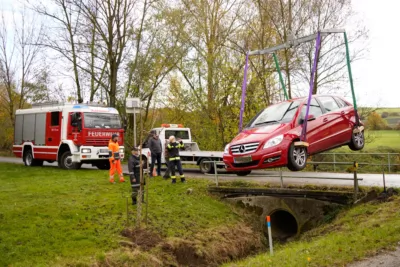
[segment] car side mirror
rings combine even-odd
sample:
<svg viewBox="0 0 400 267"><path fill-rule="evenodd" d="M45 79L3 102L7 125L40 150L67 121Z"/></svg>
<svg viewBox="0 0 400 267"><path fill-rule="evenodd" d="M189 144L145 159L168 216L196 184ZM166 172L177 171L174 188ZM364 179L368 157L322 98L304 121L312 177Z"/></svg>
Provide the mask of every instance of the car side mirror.
<svg viewBox="0 0 400 267"><path fill-rule="evenodd" d="M307 118L307 121L312 121L316 119L314 116L314 115L309 114ZM300 124L303 124L305 120L306 119L301 118L300 120Z"/></svg>
<svg viewBox="0 0 400 267"><path fill-rule="evenodd" d="M307 121L311 121L316 119L314 115L309 114L307 118Z"/></svg>

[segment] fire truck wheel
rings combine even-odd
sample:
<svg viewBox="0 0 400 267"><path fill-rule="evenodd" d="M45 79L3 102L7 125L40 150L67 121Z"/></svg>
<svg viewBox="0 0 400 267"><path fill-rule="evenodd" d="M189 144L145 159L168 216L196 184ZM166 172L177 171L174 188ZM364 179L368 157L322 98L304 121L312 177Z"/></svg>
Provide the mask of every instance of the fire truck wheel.
<svg viewBox="0 0 400 267"><path fill-rule="evenodd" d="M33 151L29 150L25 152L24 155L23 162L24 160L24 165L27 166L33 166L33 157L32 152Z"/></svg>
<svg viewBox="0 0 400 267"><path fill-rule="evenodd" d="M38 160L33 158L33 155L31 150L27 150L24 154L24 156L23 161L25 166L42 166L43 164L43 160Z"/></svg>
<svg viewBox="0 0 400 267"><path fill-rule="evenodd" d="M64 169L77 169L77 164L72 162L72 153L71 155L70 151L67 151L62 154L60 162L60 167Z"/></svg>

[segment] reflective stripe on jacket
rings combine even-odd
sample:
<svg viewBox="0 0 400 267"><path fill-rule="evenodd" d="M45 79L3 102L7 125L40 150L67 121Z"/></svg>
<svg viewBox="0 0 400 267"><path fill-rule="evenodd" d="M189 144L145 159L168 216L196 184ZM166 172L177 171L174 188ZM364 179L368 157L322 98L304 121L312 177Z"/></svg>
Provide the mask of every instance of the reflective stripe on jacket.
<svg viewBox="0 0 400 267"><path fill-rule="evenodd" d="M112 160L116 159L114 157L115 154L113 153L119 153L119 146L118 142L113 142L111 139L109 142L108 148L111 153L110 157L108 157ZM120 157L116 158L119 159L119 158Z"/></svg>
<svg viewBox="0 0 400 267"><path fill-rule="evenodd" d="M179 143L175 142L173 143L169 143L167 146L167 147L169 154L169 160L171 161L176 160L180 160L179 154L179 150L180 148L184 148L184 145L182 141Z"/></svg>

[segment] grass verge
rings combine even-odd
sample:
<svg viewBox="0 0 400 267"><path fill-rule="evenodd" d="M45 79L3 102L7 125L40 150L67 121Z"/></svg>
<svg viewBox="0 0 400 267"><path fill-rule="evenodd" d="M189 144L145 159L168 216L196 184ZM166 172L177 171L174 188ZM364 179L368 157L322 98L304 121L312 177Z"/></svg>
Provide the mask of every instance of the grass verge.
<svg viewBox="0 0 400 267"><path fill-rule="evenodd" d="M283 266L343 266L348 263L359 260L376 254L385 249L392 249L397 245L400 240L400 212L398 208L400 204L400 197L392 197L389 202L383 203L374 203L364 204L347 210L340 213L333 223L312 230L301 237L301 239L295 242L275 247L274 256L267 254L262 254L246 260L234 263L227 264L223 266L272 266L276 267Z"/></svg>
<svg viewBox="0 0 400 267"><path fill-rule="evenodd" d="M173 265L185 261L184 255L200 258L207 264L214 265L218 262L245 256L248 252L247 248L239 249L243 244L257 251L260 247L257 235L247 224L246 219L234 212L231 207L208 195L206 189L208 181L197 179L188 179L188 183L172 185L160 178L154 178L149 183L149 198L148 223L143 237L154 244L150 246L136 243L138 233L130 234L126 227L126 199L129 199L128 212L130 226L135 225L136 207L132 207L130 197L130 183L109 185L107 171L91 170L66 171L53 167L35 167L27 168L21 165L0 163L0 222L2 226L0 230L0 266L60 266L75 265L88 266L94 264L120 266L124 264L136 266L142 264L149 266L163 265L167 262ZM209 262L210 256L217 256L208 248L217 248L219 244L227 250L219 252L216 262ZM236 231L241 234L236 247L231 231ZM187 194L187 188L192 188L192 194ZM228 237L224 243L222 236Z"/></svg>

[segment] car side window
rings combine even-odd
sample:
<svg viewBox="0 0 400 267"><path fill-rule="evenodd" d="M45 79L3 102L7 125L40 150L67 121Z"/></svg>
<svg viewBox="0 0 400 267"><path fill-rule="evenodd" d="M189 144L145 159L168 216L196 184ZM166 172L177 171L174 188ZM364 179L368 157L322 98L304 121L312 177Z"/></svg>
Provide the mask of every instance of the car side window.
<svg viewBox="0 0 400 267"><path fill-rule="evenodd" d="M334 97L337 103L339 104L340 108L347 107L348 105L344 100L338 97Z"/></svg>
<svg viewBox="0 0 400 267"><path fill-rule="evenodd" d="M327 96L323 96L325 97L318 97L322 105L328 113L329 112L330 112L340 109L339 105L337 103L333 98L334 97Z"/></svg>
<svg viewBox="0 0 400 267"><path fill-rule="evenodd" d="M313 115L316 118L322 115L323 113L321 108L319 104L315 99L316 98L312 98L311 102L310 103L309 115ZM307 105L307 102L303 105L302 109L302 113L301 114L303 119L305 117Z"/></svg>

